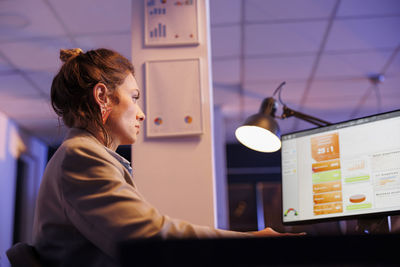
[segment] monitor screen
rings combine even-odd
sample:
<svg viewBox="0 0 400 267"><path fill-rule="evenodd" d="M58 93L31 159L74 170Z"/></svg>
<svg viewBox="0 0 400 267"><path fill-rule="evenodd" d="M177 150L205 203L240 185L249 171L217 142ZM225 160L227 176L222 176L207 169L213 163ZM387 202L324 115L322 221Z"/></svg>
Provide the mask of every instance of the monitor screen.
<svg viewBox="0 0 400 267"><path fill-rule="evenodd" d="M328 126L282 135L282 216L284 224L294 224L319 220L354 218L364 215L388 214L400 211L400 110L372 116L356 119Z"/></svg>

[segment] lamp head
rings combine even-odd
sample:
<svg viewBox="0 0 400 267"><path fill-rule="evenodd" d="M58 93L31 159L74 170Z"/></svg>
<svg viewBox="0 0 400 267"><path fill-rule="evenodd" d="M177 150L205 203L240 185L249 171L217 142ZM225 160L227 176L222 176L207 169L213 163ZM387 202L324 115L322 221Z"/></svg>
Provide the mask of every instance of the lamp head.
<svg viewBox="0 0 400 267"><path fill-rule="evenodd" d="M243 125L236 129L235 135L239 142L251 149L261 152L274 152L281 149L280 132L279 126L275 119L275 113L277 108L277 104L275 100L271 97L264 99L258 113L251 116L247 118Z"/></svg>

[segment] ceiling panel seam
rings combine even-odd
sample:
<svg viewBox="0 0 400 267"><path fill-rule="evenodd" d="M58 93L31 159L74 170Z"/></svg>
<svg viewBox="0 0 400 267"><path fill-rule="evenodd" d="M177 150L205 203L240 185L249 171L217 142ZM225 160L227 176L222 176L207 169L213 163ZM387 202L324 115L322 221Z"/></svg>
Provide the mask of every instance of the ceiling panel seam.
<svg viewBox="0 0 400 267"><path fill-rule="evenodd" d="M380 72L380 73L384 75L387 71L390 66L393 62L396 57L398 56L400 49L400 43L393 52L385 64L382 68Z"/></svg>
<svg viewBox="0 0 400 267"><path fill-rule="evenodd" d="M16 75L19 75L19 72L17 70L13 69L11 70L6 70L0 71L0 76Z"/></svg>
<svg viewBox="0 0 400 267"><path fill-rule="evenodd" d="M341 0L337 0L333 9L330 16L327 27L324 34L320 45L315 59L313 63L311 71L309 76L306 82L306 84L303 95L302 96L299 105L299 109L300 113L302 111L307 100L308 95L317 70L328 39L330 33L336 16L340 5ZM293 126L292 130L294 131L298 126L299 120L295 120L293 124Z"/></svg>
<svg viewBox="0 0 400 267"><path fill-rule="evenodd" d="M313 81L324 82L345 81L360 81L360 76L346 75L338 75L336 76L314 77ZM256 80L250 80L246 81L247 86L248 85L257 84L262 84L266 82L271 82L278 83L283 81L280 79L267 79L269 80L263 79L258 79ZM307 79L295 78L289 78L284 80L288 83L297 83L301 82L303 83L307 81Z"/></svg>
<svg viewBox="0 0 400 267"><path fill-rule="evenodd" d="M34 88L40 96L46 99L48 98L48 95L44 93L36 83L22 70L14 65L12 61L6 56L5 56L3 52L0 51L0 58L2 58L8 65L12 67L15 72L17 73Z"/></svg>
<svg viewBox="0 0 400 267"><path fill-rule="evenodd" d="M378 111L379 113L381 108L380 97L380 88L378 84L372 84L372 85L368 87L364 94L360 99L356 106L351 113L349 119L355 118L355 117L360 111L363 106L373 91L375 90L377 98ZM379 73L380 74L384 75L387 71L390 66L398 55L400 50L400 45L398 45L393 51L389 58L384 65Z"/></svg>
<svg viewBox="0 0 400 267"><path fill-rule="evenodd" d="M400 14L398 13L396 14L388 14L364 15L342 16L338 16L334 19L337 20L357 20L372 19L389 18L393 18L400 17Z"/></svg>
<svg viewBox="0 0 400 267"><path fill-rule="evenodd" d="M71 42L75 47L78 47L78 44L73 36L64 22L61 18L58 13L52 5L48 0L43 0L43 1L48 7L53 14L55 18L59 23L61 27L62 27L66 34L66 35Z"/></svg>
<svg viewBox="0 0 400 267"><path fill-rule="evenodd" d="M52 35L50 36L37 36L18 38L14 39L0 40L0 44L15 43L34 41L45 41L58 40L63 37L65 37L65 35ZM70 34L75 41L75 38L84 37L106 36L115 35L122 35L131 34L131 32L129 31L109 31L105 32L92 32L84 33Z"/></svg>
<svg viewBox="0 0 400 267"><path fill-rule="evenodd" d="M365 92L361 97L358 102L357 104L351 113L350 112L349 118L353 119L354 118L356 117L362 107L365 103L366 101L369 97L374 88L374 85L370 85Z"/></svg>
<svg viewBox="0 0 400 267"><path fill-rule="evenodd" d="M331 18L327 17L322 17L318 18L298 18L286 19L264 20L260 20L246 21L245 24L248 25L258 25L281 24L303 23L312 22L316 22L327 21ZM376 15L370 14L372 15L359 15L343 16L339 16L335 17L335 21L348 20L359 20L374 19L389 18L393 18L400 17L400 14L374 14ZM241 22L228 22L226 23L219 23L211 24L211 28L220 28L240 26Z"/></svg>
<svg viewBox="0 0 400 267"><path fill-rule="evenodd" d="M315 56L318 52L316 51L314 52L302 52L284 53L264 54L260 54L244 55L244 59L257 59L266 58L264 59L271 58L289 58L294 57ZM336 55L363 54L367 53L386 52L390 52L397 48L389 47L391 48L385 48L361 49L357 50L353 49L331 50L327 50L323 51L323 55ZM240 55L229 55L227 56L213 56L213 61L223 61L236 60L240 59Z"/></svg>

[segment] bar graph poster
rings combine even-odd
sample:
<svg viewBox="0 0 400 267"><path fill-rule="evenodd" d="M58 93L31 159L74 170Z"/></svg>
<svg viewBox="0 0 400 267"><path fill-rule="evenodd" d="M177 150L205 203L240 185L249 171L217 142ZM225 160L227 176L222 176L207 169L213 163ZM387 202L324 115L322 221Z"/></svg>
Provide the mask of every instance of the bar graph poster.
<svg viewBox="0 0 400 267"><path fill-rule="evenodd" d="M197 14L198 10L197 5L197 0L145 0L145 46L163 46L186 45L195 45L199 43L198 38L198 18Z"/></svg>
<svg viewBox="0 0 400 267"><path fill-rule="evenodd" d="M180 136L183 135L198 135L203 133L203 126L200 75L200 59L184 59L182 60L174 60L152 61L146 62L145 66L146 80L146 137Z"/></svg>

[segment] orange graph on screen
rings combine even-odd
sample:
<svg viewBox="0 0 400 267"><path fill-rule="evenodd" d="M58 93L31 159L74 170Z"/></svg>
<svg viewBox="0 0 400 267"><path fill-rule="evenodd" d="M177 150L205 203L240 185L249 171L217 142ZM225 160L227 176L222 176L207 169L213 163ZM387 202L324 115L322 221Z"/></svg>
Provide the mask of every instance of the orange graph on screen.
<svg viewBox="0 0 400 267"><path fill-rule="evenodd" d="M338 133L334 133L326 135L311 138L311 142L312 156L313 159L318 162L323 161L340 158L339 157L339 140Z"/></svg>
<svg viewBox="0 0 400 267"><path fill-rule="evenodd" d="M343 212L342 186L341 175L341 169L339 145L339 135L337 132L314 137L310 138L312 159L313 157L314 161L311 165L312 170L313 190L313 207L314 215L319 215Z"/></svg>
<svg viewBox="0 0 400 267"><path fill-rule="evenodd" d="M313 193L315 194L327 192L336 191L341 191L342 189L342 185L340 180L336 181L313 184Z"/></svg>
<svg viewBox="0 0 400 267"><path fill-rule="evenodd" d="M338 213L343 212L343 208L341 203L326 203L328 204L315 205L314 208L314 214L317 215L330 214L334 213Z"/></svg>
<svg viewBox="0 0 400 267"><path fill-rule="evenodd" d="M337 202L341 202L342 200L342 196L341 191L336 191L334 192L330 192L319 194L314 194L313 196L313 200L315 204L319 204Z"/></svg>
<svg viewBox="0 0 400 267"><path fill-rule="evenodd" d="M340 168L340 163L339 159L336 159L334 160L322 162L313 163L312 166L312 170L314 173L338 169Z"/></svg>
<svg viewBox="0 0 400 267"><path fill-rule="evenodd" d="M354 171L361 170L365 169L366 165L365 167L365 161L363 160L358 160L354 162L348 166L347 170L350 171Z"/></svg>

